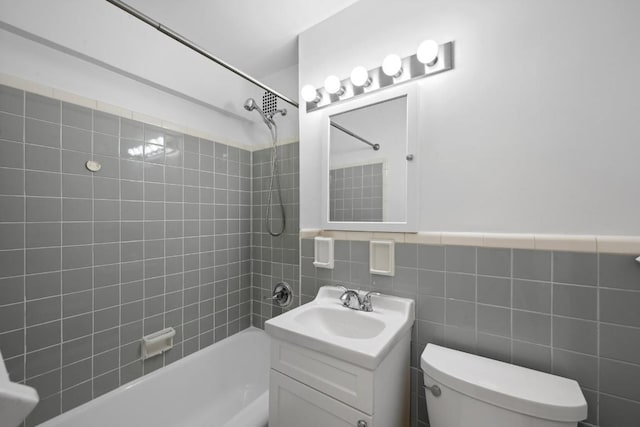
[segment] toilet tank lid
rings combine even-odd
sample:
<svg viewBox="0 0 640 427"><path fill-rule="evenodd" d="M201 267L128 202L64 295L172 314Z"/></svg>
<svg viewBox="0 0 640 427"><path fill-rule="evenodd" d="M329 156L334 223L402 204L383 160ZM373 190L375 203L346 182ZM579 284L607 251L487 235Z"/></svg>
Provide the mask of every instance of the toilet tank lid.
<svg viewBox="0 0 640 427"><path fill-rule="evenodd" d="M424 373L436 381L463 394L508 410L548 420L570 422L581 421L587 417L587 403L576 381L561 377L458 351L428 343L421 357L421 367Z"/></svg>

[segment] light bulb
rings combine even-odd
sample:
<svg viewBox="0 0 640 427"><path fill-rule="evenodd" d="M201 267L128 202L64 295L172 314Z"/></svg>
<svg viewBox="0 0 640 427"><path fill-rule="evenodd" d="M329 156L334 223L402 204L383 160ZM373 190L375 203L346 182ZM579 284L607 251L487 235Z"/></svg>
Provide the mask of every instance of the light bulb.
<svg viewBox="0 0 640 427"><path fill-rule="evenodd" d="M384 58L382 66L382 70L386 75L398 78L402 73L402 60L398 55L394 54L390 54Z"/></svg>
<svg viewBox="0 0 640 427"><path fill-rule="evenodd" d="M344 92L344 88L342 87L340 79L336 75L331 75L326 78L324 83L324 87L327 92L332 95L336 95L341 96Z"/></svg>
<svg viewBox="0 0 640 427"><path fill-rule="evenodd" d="M416 56L417 56L418 61L429 66L433 66L437 62L439 49L437 42L430 40L424 40L418 47Z"/></svg>
<svg viewBox="0 0 640 427"><path fill-rule="evenodd" d="M368 74L368 71L362 66L357 66L351 71L350 79L353 85L357 87L368 87L371 83L371 79Z"/></svg>
<svg viewBox="0 0 640 427"><path fill-rule="evenodd" d="M307 102L314 102L316 103L320 101L320 96L317 91L315 87L312 85L308 84L304 86L303 86L301 90L301 95L304 101Z"/></svg>

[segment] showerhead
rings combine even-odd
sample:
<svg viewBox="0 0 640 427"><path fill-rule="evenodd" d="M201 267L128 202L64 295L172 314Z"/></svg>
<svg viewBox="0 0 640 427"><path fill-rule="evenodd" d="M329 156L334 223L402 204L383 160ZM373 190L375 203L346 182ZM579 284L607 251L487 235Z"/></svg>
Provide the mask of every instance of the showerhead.
<svg viewBox="0 0 640 427"><path fill-rule="evenodd" d="M252 98L248 98L245 102L244 107L248 112L254 110L258 111L266 125L271 129L273 125L275 125L271 115L265 114L263 110L257 105L256 101Z"/></svg>

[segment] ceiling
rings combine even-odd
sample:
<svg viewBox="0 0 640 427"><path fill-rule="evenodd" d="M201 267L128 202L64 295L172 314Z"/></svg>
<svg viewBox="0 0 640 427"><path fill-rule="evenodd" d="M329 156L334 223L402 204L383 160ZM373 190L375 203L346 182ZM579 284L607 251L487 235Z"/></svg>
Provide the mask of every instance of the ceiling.
<svg viewBox="0 0 640 427"><path fill-rule="evenodd" d="M356 2L358 0L223 0L125 0L127 3L199 45L214 55L256 78L262 78L298 63L297 44L297 36L302 32Z"/></svg>

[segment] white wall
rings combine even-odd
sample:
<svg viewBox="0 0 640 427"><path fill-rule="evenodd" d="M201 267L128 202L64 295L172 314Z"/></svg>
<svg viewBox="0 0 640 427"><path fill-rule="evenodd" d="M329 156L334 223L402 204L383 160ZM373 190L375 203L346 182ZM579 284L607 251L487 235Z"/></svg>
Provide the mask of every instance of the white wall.
<svg viewBox="0 0 640 427"><path fill-rule="evenodd" d="M270 140L258 115L247 113L242 106L247 97L261 98L263 90L193 52L103 0L67 0L60 2L41 0L24 0L19 2L0 0L0 46L2 50L0 72L90 98L98 100L206 132L222 142L263 145ZM296 139L297 131L292 124L283 138Z"/></svg>
<svg viewBox="0 0 640 427"><path fill-rule="evenodd" d="M637 139L640 132L640 48L639 3L629 0L561 0L518 1L508 0L402 0L391 3L383 0L362 0L341 13L304 32L299 39L300 85L309 83L320 86L329 73L345 77L356 64L371 68L378 66L385 55L393 51L403 56L414 53L419 41L429 38L442 42L455 40L455 70L420 80L420 139L417 159L420 163L420 231L524 232L578 234L640 234L640 144ZM320 136L319 111L308 114L301 109L301 228L318 228L320 224Z"/></svg>

